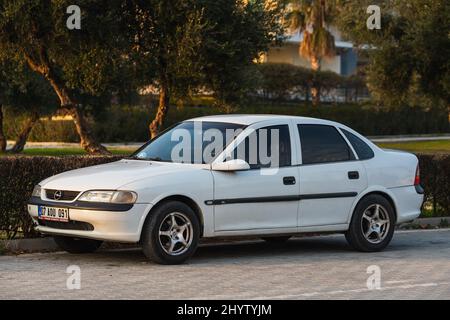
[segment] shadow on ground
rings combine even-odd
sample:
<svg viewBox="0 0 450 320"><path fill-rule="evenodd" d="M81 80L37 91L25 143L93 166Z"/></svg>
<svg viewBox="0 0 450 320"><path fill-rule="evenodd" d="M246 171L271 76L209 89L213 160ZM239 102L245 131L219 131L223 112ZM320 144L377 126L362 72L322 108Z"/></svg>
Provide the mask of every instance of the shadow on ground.
<svg viewBox="0 0 450 320"><path fill-rule="evenodd" d="M211 243L200 245L194 256L189 260L188 264L230 264L251 262L255 260L263 260L268 264L273 263L269 260L275 258L278 264L283 257L291 259L296 255L298 258L315 256L338 257L344 254L353 254L355 253L347 243L343 236L309 238L292 239L285 243L279 244L271 244L260 240L239 242L221 243L217 244ZM101 260L114 260L118 263L145 263L148 261L139 248L129 248L131 249L108 250L104 250L94 254Z"/></svg>

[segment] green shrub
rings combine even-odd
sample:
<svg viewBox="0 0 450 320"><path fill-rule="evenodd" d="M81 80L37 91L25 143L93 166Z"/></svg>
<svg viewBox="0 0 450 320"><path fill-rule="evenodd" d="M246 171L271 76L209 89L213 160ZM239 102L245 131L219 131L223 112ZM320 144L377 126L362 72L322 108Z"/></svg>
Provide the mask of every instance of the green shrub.
<svg viewBox="0 0 450 320"><path fill-rule="evenodd" d="M307 95L313 76L313 72L309 69L301 67L294 66L290 64L278 63L267 63L258 65L258 69L262 76L262 79L259 85L265 99L285 100L291 93L298 93L302 95Z"/></svg>
<svg viewBox="0 0 450 320"><path fill-rule="evenodd" d="M47 118L41 118L34 126L29 136L28 141L44 141L67 142L79 142L79 137L76 131L73 121L52 121ZM22 128L22 125L27 116L24 114L20 115L13 111L6 107L3 122L4 132L8 140L15 140Z"/></svg>
<svg viewBox="0 0 450 320"><path fill-rule="evenodd" d="M362 77L356 75L348 77L340 75L331 71L312 71L311 69L284 63L264 63L256 66L262 76L262 81L255 87L261 90L265 99L284 100L289 100L296 95L300 95L304 100L309 101L309 92L312 87L318 88L321 97L330 97L340 89L343 89L344 97L345 101L356 101L359 96L367 91L366 85Z"/></svg>
<svg viewBox="0 0 450 320"><path fill-rule="evenodd" d="M35 185L43 179L61 172L77 168L110 162L120 159L120 157L95 157L81 156L59 157L0 157L0 233L9 238L13 238L21 233L26 237L36 236L33 230L31 221L26 210L26 204ZM419 155L421 170L422 183L425 189L425 200L435 206L434 216L444 216L450 214L450 155Z"/></svg>
<svg viewBox="0 0 450 320"><path fill-rule="evenodd" d="M13 238L20 233L27 237L35 235L32 227L32 223L27 213L26 206L26 202L30 197L34 186L42 180L48 177L68 170L110 162L120 159L120 157L105 157L79 156L57 157L31 157L25 156L11 157L0 157L0 233L4 233L7 238Z"/></svg>
<svg viewBox="0 0 450 320"><path fill-rule="evenodd" d="M450 215L450 155L446 154L442 155L423 155L419 156L421 173L421 179L422 183L425 187L425 201L432 206L433 216L446 216Z"/></svg>
<svg viewBox="0 0 450 320"><path fill-rule="evenodd" d="M155 110L146 106L122 106L114 105L100 115L98 115L93 128L95 136L102 142L140 142L148 140L149 134L149 124L153 117Z"/></svg>
<svg viewBox="0 0 450 320"><path fill-rule="evenodd" d="M235 108L232 113L249 114L281 114L322 118L343 123L353 128L363 134L371 136L409 134L444 133L450 132L449 118L447 110L435 109L426 110L422 108L406 106L394 109L379 109L369 105L364 106L355 103L329 104L323 104L317 108L305 103L262 100L264 101L257 101ZM93 125L93 131L100 142L141 142L149 140L148 125L156 112L156 106L120 106L116 105L99 115ZM78 142L79 140L72 121L40 121L32 131L29 141L43 141ZM223 109L213 104L214 101L194 99L200 103L178 107L171 106L165 123L165 127L184 120L197 117L225 113ZM16 134L15 124L20 122L14 118L8 118L4 120L6 136L10 139L14 139Z"/></svg>

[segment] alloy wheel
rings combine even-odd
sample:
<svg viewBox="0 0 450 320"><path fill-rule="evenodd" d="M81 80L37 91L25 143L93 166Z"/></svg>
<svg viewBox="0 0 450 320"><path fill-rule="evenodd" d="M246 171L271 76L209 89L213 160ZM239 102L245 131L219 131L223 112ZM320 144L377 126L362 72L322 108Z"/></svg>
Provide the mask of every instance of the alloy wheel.
<svg viewBox="0 0 450 320"><path fill-rule="evenodd" d="M188 217L184 214L179 212L172 212L165 217L161 223L159 229L159 234L158 236L161 246L166 253L173 256L182 254L188 250L192 242L193 238L193 229L192 224Z"/></svg>
<svg viewBox="0 0 450 320"><path fill-rule="evenodd" d="M373 244L378 244L382 242L386 237L388 233L390 226L390 220L389 215L386 209L382 205L378 204L373 204L368 207L364 212L362 217L361 224L363 234L366 240Z"/></svg>

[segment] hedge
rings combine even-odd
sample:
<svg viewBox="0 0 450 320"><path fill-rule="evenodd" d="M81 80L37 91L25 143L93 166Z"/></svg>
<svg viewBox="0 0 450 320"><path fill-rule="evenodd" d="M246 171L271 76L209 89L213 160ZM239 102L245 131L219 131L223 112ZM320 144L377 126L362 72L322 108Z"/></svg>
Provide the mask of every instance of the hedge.
<svg viewBox="0 0 450 320"><path fill-rule="evenodd" d="M22 235L27 238L37 236L32 227L32 223L27 213L26 203L30 196L34 185L48 177L67 170L115 161L121 157L106 157L102 156L96 157L81 156L59 157L36 157L21 156L17 157L0 157L0 236L12 238ZM421 170L422 183L426 192L425 196L428 204L433 205L435 216L450 214L450 155L419 155Z"/></svg>
<svg viewBox="0 0 450 320"><path fill-rule="evenodd" d="M385 135L450 133L449 115L447 110L433 109L427 110L422 108L406 106L394 109L388 109L376 108L370 105L362 106L358 104L331 104L315 107L302 103L271 101L256 101L237 108L232 113L249 114L281 114L322 118L346 124L364 135L372 136ZM102 142L142 142L148 140L148 125L157 109L143 106L117 106L112 107L95 122L92 127L96 137ZM33 129L28 141L41 141L78 142L79 139L72 121L55 121L41 120ZM196 117L224 113L224 109L211 105L207 105L204 99L196 104L180 108L172 107L169 111L165 125L167 127L177 122ZM4 123L6 136L11 140L16 137L19 120L10 115L6 115Z"/></svg>
<svg viewBox="0 0 450 320"><path fill-rule="evenodd" d="M360 98L367 98L368 91L363 77L357 75L347 76L343 76L331 71L313 71L311 69L284 63L265 63L257 65L257 69L261 75L259 82L254 86L261 91L264 98L268 99L283 100L292 100L297 95L301 96L303 100L309 101L311 87L318 89L320 96L324 99L334 99L332 92L335 96L338 90L342 91L344 102L356 101Z"/></svg>
<svg viewBox="0 0 450 320"><path fill-rule="evenodd" d="M450 216L450 154L439 154L433 155L429 154L419 155L419 159L421 174L421 182L425 189L425 198L427 206L431 208L433 216Z"/></svg>
<svg viewBox="0 0 450 320"><path fill-rule="evenodd" d="M50 157L5 156L0 158L0 238L3 237L10 239L22 234L25 237L32 237L36 235L32 227L32 222L27 213L26 206L26 202L30 197L34 186L47 177L66 171L78 168L115 161L121 158L116 156L84 156Z"/></svg>

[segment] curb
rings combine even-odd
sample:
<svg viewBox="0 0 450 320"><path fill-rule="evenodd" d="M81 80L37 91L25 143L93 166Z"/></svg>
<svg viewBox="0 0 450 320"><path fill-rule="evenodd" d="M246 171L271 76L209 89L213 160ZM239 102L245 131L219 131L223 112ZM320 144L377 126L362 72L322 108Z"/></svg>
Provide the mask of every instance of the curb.
<svg viewBox="0 0 450 320"><path fill-rule="evenodd" d="M442 224L450 224L450 217L446 216L448 217L443 217L423 218L415 219L414 221L407 223L400 224L398 227L400 229L404 229L409 227L423 229L430 228L435 228L442 227Z"/></svg>
<svg viewBox="0 0 450 320"><path fill-rule="evenodd" d="M60 250L54 241L52 237L46 237L48 238L26 239L4 240L0 240L0 247L4 248L7 252L14 253L18 253L41 252L52 252Z"/></svg>

